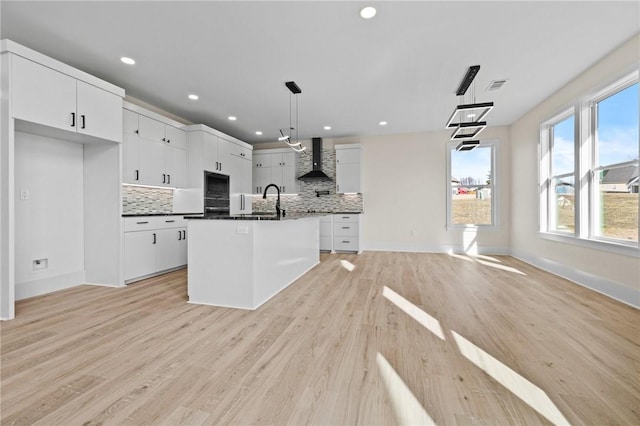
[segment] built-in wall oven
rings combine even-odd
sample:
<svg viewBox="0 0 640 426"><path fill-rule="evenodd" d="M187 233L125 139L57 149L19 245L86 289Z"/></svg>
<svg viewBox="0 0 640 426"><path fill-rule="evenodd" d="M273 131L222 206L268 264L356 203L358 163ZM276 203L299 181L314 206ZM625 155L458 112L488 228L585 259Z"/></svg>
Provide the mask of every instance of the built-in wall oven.
<svg viewBox="0 0 640 426"><path fill-rule="evenodd" d="M204 173L204 213L208 215L214 214L217 215L230 215L230 199L229 176L206 171Z"/></svg>

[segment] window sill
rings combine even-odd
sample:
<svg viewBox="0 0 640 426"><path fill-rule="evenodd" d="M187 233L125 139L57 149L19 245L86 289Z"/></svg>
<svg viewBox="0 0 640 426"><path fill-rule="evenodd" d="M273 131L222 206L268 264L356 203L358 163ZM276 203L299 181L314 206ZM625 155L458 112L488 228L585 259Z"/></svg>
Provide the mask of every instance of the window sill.
<svg viewBox="0 0 640 426"><path fill-rule="evenodd" d="M473 225L451 224L447 224L446 229L449 231L468 231L479 232L477 231L484 232L493 232L500 231L500 227L496 225Z"/></svg>
<svg viewBox="0 0 640 426"><path fill-rule="evenodd" d="M565 243L587 248L625 255L627 256L640 258L640 249L637 243L628 244L611 241L588 239L584 239L572 236L545 232L539 232L539 236L544 239L558 242Z"/></svg>

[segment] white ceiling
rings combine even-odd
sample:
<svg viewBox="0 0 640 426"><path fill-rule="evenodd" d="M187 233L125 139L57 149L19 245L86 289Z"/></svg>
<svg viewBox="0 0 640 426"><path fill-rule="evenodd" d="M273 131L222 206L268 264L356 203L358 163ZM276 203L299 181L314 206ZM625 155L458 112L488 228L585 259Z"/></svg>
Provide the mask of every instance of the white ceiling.
<svg viewBox="0 0 640 426"><path fill-rule="evenodd" d="M303 90L299 96L299 139L400 133L442 130L451 111L460 100L454 94L469 65L482 65L475 84L477 102L494 101L496 106L487 119L490 126L510 124L585 69L640 30L640 2L585 1L553 2L369 1L271 1L55 2L1 1L1 35L124 88L129 95L197 123L202 123L251 143L274 141L280 128L289 127L289 92L284 83L293 79ZM372 20L362 20L358 10L371 3L379 11ZM485 92L490 80L508 78L508 82L499 92ZM126 55L137 60L136 66L125 66L118 58ZM197 93L201 99L195 102L187 99L187 93ZM230 114L239 117L234 123L226 119ZM389 123L385 128L377 125L382 119ZM256 129L264 132L264 136L255 136ZM324 125L333 126L331 131L322 130Z"/></svg>

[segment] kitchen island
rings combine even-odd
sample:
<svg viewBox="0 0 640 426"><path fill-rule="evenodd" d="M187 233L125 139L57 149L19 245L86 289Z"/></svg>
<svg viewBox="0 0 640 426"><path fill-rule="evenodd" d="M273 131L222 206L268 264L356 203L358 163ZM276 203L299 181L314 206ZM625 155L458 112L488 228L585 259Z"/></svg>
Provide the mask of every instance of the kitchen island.
<svg viewBox="0 0 640 426"><path fill-rule="evenodd" d="M296 214L283 217L271 215L205 216L188 216L188 295L189 303L248 309L255 309L292 283L298 278L319 263L319 214Z"/></svg>

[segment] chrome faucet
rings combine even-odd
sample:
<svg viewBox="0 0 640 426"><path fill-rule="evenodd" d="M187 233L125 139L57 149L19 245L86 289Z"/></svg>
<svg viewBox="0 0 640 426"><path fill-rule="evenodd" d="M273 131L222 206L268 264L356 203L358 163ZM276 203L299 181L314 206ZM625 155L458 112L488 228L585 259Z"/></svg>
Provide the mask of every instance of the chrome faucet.
<svg viewBox="0 0 640 426"><path fill-rule="evenodd" d="M280 205L280 188L275 184L270 184L265 187L263 195L263 199L267 199L267 192L270 187L275 187L277 191L277 199L275 209L276 207L276 213L277 217L280 217L282 212L282 217L286 216L285 215L285 210L281 210Z"/></svg>

